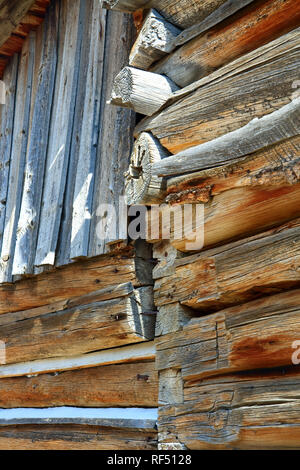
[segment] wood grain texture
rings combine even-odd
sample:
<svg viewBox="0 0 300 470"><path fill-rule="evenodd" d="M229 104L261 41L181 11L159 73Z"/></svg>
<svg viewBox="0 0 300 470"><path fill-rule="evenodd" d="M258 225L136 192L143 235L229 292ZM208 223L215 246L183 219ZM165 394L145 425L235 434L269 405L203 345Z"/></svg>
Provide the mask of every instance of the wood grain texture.
<svg viewBox="0 0 300 470"><path fill-rule="evenodd" d="M181 405L160 407L158 427L162 441L167 443L171 436L175 435L177 440L186 445L188 449L202 450L207 449L262 449L266 450L291 449L299 448L300 437L299 412L299 366L288 369L275 369L271 371L253 372L224 376L192 383L184 390L185 398L185 403Z"/></svg>
<svg viewBox="0 0 300 470"><path fill-rule="evenodd" d="M17 227L21 203L24 180L23 175L25 167L26 154L28 138L28 131L30 120L30 106L32 93L33 75L35 55L35 33L32 32L25 41L20 62L18 73L15 103L15 109L18 110L15 115L10 158L11 161L8 179L8 192L6 200L6 206L4 227L1 251L0 270L0 283L12 282L12 270L16 239L15 235Z"/></svg>
<svg viewBox="0 0 300 470"><path fill-rule="evenodd" d="M298 206L297 202L299 198L299 135L254 154L232 164L168 180L169 188L166 200L167 204L162 205L159 212L150 214L148 236L151 243L162 239L170 233L170 242L174 248L182 252L191 252L251 235L299 216ZM172 211L179 215L184 213L185 221L184 230L178 221L182 219L171 220L169 230L167 225ZM195 213L188 215L187 210L189 206L203 209L203 216ZM155 223L154 230L150 231L152 219ZM160 213L161 219L157 218Z"/></svg>
<svg viewBox="0 0 300 470"><path fill-rule="evenodd" d="M169 176L186 173L216 166L224 165L228 162L232 161L234 162L239 158L245 155L251 154L264 148L268 152L267 147L300 134L300 120L299 116L300 104L300 99L298 98L278 110L259 119L255 119L245 126L230 133L208 142L195 147L192 147L171 157L164 161L156 162L152 167L152 171L153 175L164 176Z"/></svg>
<svg viewBox="0 0 300 470"><path fill-rule="evenodd" d="M208 247L234 239L238 239L258 232L269 227L275 226L300 215L297 209L297 203L299 196L299 168L300 144L299 135L253 154L232 164L168 180L169 188L166 201L173 206L165 206L161 211L166 220L168 211L171 207L178 209L178 204L195 204L203 204L204 218L194 217L185 221L185 232L173 222L171 226L171 243L178 250L185 252L195 250L195 246L189 245L189 241L200 239L203 235L203 246Z"/></svg>
<svg viewBox="0 0 300 470"><path fill-rule="evenodd" d="M5 450L117 450L153 450L157 449L157 432L154 430L146 430L142 432L139 430L126 430L115 428L105 428L97 426L81 425L54 425L41 424L37 425L30 425L3 427L0 428L0 449Z"/></svg>
<svg viewBox="0 0 300 470"><path fill-rule="evenodd" d="M54 92L54 100L52 106L52 116L49 134L42 200L39 229L34 263L36 266L51 265L55 264L55 256L58 238L68 166L71 137L73 122L75 100L78 75L78 68L73 65L78 63L80 27L79 25L82 12L80 8L80 0L72 1L65 0L61 5L60 16L58 57L56 77Z"/></svg>
<svg viewBox="0 0 300 470"><path fill-rule="evenodd" d="M208 16L198 23L186 29L179 34L173 42L173 47L174 49L178 46L182 45L194 38L207 31L216 25L246 6L254 0L227 0L223 3Z"/></svg>
<svg viewBox="0 0 300 470"><path fill-rule="evenodd" d="M143 314L153 310L152 289L148 287L138 289L128 296L110 300L94 302L28 319L26 318L17 323L6 316L6 323L2 322L1 335L5 343L6 359L6 364L17 363L56 357L73 356L104 349L112 348L153 339L155 317Z"/></svg>
<svg viewBox="0 0 300 470"><path fill-rule="evenodd" d="M135 11L141 8L146 8L153 7L169 21L175 25L182 28L186 28L204 19L227 0L176 0L178 1L170 0L105 0L102 2L104 8L109 8L120 11L131 12Z"/></svg>
<svg viewBox="0 0 300 470"><path fill-rule="evenodd" d="M135 270L135 261L129 254L129 258L125 253L113 256L104 256L85 261L74 263L56 270L23 280L11 285L4 285L0 286L0 293L1 303L0 312L3 313L29 309L69 299L117 284L125 282L131 282L135 285L140 284L136 277Z"/></svg>
<svg viewBox="0 0 300 470"><path fill-rule="evenodd" d="M103 66L105 43L106 12L101 9L100 3L93 0L84 5L84 11L87 12L86 25L82 35L82 46L77 95L80 90L84 97L78 108L79 114L75 115L75 124L79 125L79 129L76 129L76 139L73 128L73 138L76 142L78 136L79 146L76 165L70 161L70 170L73 174L72 164L76 170L74 185L73 201L65 201L67 211L72 210L72 217L71 228L67 226L65 231L70 232L70 259L74 259L88 255L90 221L92 215L93 193L95 181L95 172L99 134L102 86L103 75L104 71ZM74 157L71 149L70 160ZM64 263L68 262L67 256ZM63 251L67 248L63 246Z"/></svg>
<svg viewBox="0 0 300 470"><path fill-rule="evenodd" d="M300 31L297 29L275 41L225 67L208 78L198 82L196 88L188 88L177 96L178 101L171 105L155 116L145 119L138 124L135 131L136 136L143 131L151 131L171 153L177 153L188 148L207 142L242 127L247 124L253 119L272 113L290 102L294 91L292 85L297 76L299 53L299 37Z"/></svg>
<svg viewBox="0 0 300 470"><path fill-rule="evenodd" d="M62 372L89 368L101 366L101 367L116 364L125 364L149 361L152 362L155 360L155 350L154 341L147 341L124 346L118 348L108 349L81 355L46 359L12 364L0 365L0 379L15 377L31 377L46 374L55 374Z"/></svg>
<svg viewBox="0 0 300 470"><path fill-rule="evenodd" d="M131 15L119 15L113 12L108 12L106 27L106 43L103 67L104 71L102 89L101 117L99 127L97 159L94 178L96 182L93 193L92 216L90 223L88 256L96 256L109 251L109 243L127 239L127 231L122 229L122 222L127 221L127 212L124 199L124 174L127 169L133 142L133 130L135 123L135 114L131 110L112 106L107 103L110 99L113 79L128 62L128 54L134 40L134 25ZM115 214L111 213L115 209Z"/></svg>
<svg viewBox="0 0 300 470"><path fill-rule="evenodd" d="M6 71L4 76L5 90L6 90L5 97L6 105L0 105L0 180L1 178L0 192L0 247L2 247L3 233L5 222L5 216L7 200L9 178L10 158L13 134L14 123L15 95L17 83L17 74L19 58L15 55Z"/></svg>
<svg viewBox="0 0 300 470"><path fill-rule="evenodd" d="M167 201L179 203L186 202L203 202L205 197L205 190L208 191L207 196L212 197L228 190L245 187L263 187L261 186L271 187L297 183L298 167L298 159L300 155L300 135L296 136L258 151L249 156L237 160L233 163L169 179L167 182ZM201 198L201 191L204 196Z"/></svg>
<svg viewBox="0 0 300 470"><path fill-rule="evenodd" d="M279 292L290 287L298 286L300 278L297 267L299 262L299 219L281 226L248 238L194 255L185 257L175 261L172 267L167 267L165 273L162 269L159 275L163 276L155 282L154 292L156 305L160 306L178 301L187 306L202 312L215 311L230 305L235 305L268 294Z"/></svg>
<svg viewBox="0 0 300 470"><path fill-rule="evenodd" d="M156 339L157 356L156 363L158 370L173 368L181 369L183 380L192 380L208 376L247 370L262 369L283 366L293 366L294 344L299 339L299 308L300 290L293 290L226 309L216 313L192 320L179 333L172 333Z"/></svg>
<svg viewBox="0 0 300 470"><path fill-rule="evenodd" d="M219 24L210 30L194 39L180 48L160 64L154 68L155 73L165 74L181 87L189 85L236 58L269 42L300 25L300 6L295 4L295 0L256 0L223 23Z"/></svg>
<svg viewBox="0 0 300 470"><path fill-rule="evenodd" d="M143 363L123 364L70 371L57 374L44 374L37 377L27 377L0 379L0 402L1 408L39 408L63 406L88 407L157 407L158 399L158 376L152 361Z"/></svg>
<svg viewBox="0 0 300 470"><path fill-rule="evenodd" d="M111 104L132 109L136 112L149 116L155 114L178 88L173 82L163 75L153 73L131 67L125 67L117 76L114 81L111 97Z"/></svg>
<svg viewBox="0 0 300 470"><path fill-rule="evenodd" d="M128 171L124 174L125 178L125 189L126 201L128 205L141 204L154 204L162 201L164 197L166 189L166 182L163 178L153 175L152 168L156 162L161 162L161 160L169 156L168 154L158 141L149 133L142 133L136 141L132 152Z"/></svg>
<svg viewBox="0 0 300 470"><path fill-rule="evenodd" d="M36 53L34 80L34 91L31 106L31 120L27 146L24 179L24 184L16 237L16 244L13 262L12 274L17 275L33 273L34 269L34 256L38 232L43 186L43 179L46 159L50 121L57 60L57 37L58 7L53 4L46 19L43 27L38 30L35 43Z"/></svg>

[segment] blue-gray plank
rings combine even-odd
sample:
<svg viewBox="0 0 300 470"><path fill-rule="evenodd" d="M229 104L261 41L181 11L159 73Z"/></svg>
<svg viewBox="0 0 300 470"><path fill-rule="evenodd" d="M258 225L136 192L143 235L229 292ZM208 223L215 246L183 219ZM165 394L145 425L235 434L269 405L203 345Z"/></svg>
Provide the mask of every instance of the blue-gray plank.
<svg viewBox="0 0 300 470"><path fill-rule="evenodd" d="M134 114L130 111L109 106L106 102L109 98L114 77L127 62L133 38L133 25L130 15L114 14L101 9L99 0L53 0L49 9L45 21L36 32L30 34L20 55L13 58L7 68L4 79L7 89L7 104L0 107L0 282L11 282L20 276L33 274L44 267L67 264L76 258L98 255L107 252L107 243L120 238L118 231L114 236L114 226L107 225L104 239L98 240L96 229L100 217L97 210L101 204L110 204L117 209L124 182L123 174L128 165L132 140Z"/></svg>

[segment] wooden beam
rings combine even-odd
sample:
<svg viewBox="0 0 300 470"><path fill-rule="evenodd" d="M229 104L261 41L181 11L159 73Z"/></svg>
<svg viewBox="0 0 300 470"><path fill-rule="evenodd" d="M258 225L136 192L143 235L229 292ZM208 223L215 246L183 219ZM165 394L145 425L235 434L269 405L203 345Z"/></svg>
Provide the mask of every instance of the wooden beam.
<svg viewBox="0 0 300 470"><path fill-rule="evenodd" d="M178 301L182 304L201 312L216 311L228 306L236 304L277 292L300 285L300 277L297 267L300 262L300 230L299 219L286 223L286 224L254 236L197 254L176 260L172 267L166 267L165 276L155 281L154 292L155 302L158 307ZM291 269L291 258L295 269ZM162 269L159 276L163 276Z"/></svg>
<svg viewBox="0 0 300 470"><path fill-rule="evenodd" d="M115 10L129 12L133 12L141 8L148 8L153 7L166 19L175 25L182 28L187 28L201 21L205 18L226 1L227 0L177 0L175 3L174 0L103 0L102 4L104 8L109 8Z"/></svg>
<svg viewBox="0 0 300 470"><path fill-rule="evenodd" d="M157 450L157 431L153 429L145 429L144 431L133 429L121 429L117 427L103 427L99 426L83 425L79 422L74 424L56 424L48 425L45 423L41 424L23 425L0 427L0 449L5 450L78 450L108 450L112 451L119 450Z"/></svg>
<svg viewBox="0 0 300 470"><path fill-rule="evenodd" d="M261 117L278 109L291 102L294 90L291 86L298 76L299 58L299 46L300 28L290 33L256 51L250 53L237 61L226 66L208 78L198 82L195 87L188 88L176 94L178 100L156 115L140 122L136 128L135 135L148 130L161 141L159 142L172 153L178 153L186 149L209 141L240 128L249 123L252 119Z"/></svg>
<svg viewBox="0 0 300 470"><path fill-rule="evenodd" d="M300 189L299 171L300 153L300 134L261 150L247 157L238 159L233 163L167 180L167 187L165 200L168 204L161 205L158 211L148 211L148 240L152 243L160 239L168 237L170 242L174 248L182 252L195 251L207 247L241 238L300 216L297 203ZM203 209L203 217L195 212L189 215L185 204ZM180 219L170 219L171 210L184 216L184 231ZM162 267L159 266L154 271L155 276ZM201 245L189 242L203 241ZM159 195L162 199L163 192Z"/></svg>
<svg viewBox="0 0 300 470"><path fill-rule="evenodd" d="M121 364L77 370L55 374L44 374L37 377L24 377L0 379L0 408L43 408L63 406L90 407L157 407L158 399L158 376L154 366L154 362L143 362L131 364Z"/></svg>
<svg viewBox="0 0 300 470"><path fill-rule="evenodd" d="M213 71L248 52L257 48L273 40L300 25L300 6L295 4L294 0L256 0L223 23L219 24L210 30L194 39L180 48L160 64L155 67L153 71L160 74L165 74L181 87L186 86L207 75Z"/></svg>
<svg viewBox="0 0 300 470"><path fill-rule="evenodd" d="M226 376L195 382L184 390L185 398L185 403L181 405L161 407L159 411L158 430L161 437L161 442L169 442L169 436L175 435L177 442L181 442L189 449L199 450L210 449L254 449L259 450L298 449L300 440L299 405L299 389L300 381L299 366L288 369L275 369L271 371L252 372Z"/></svg>
<svg viewBox="0 0 300 470"><path fill-rule="evenodd" d="M56 373L60 371L64 371L102 366L107 366L112 364L133 363L144 361L148 361L152 362L155 358L155 351L154 342L143 342L128 346L124 346L120 348L114 348L110 350L103 350L98 352L74 356L59 358L48 359L32 361L15 364L0 365L0 378L2 379L10 377L33 376L41 374Z"/></svg>
<svg viewBox="0 0 300 470"><path fill-rule="evenodd" d="M298 341L300 332L299 313L300 290L294 290L284 293L264 298L223 310L214 314L191 320L180 332L168 334L156 340L157 355L156 360L156 367L160 370L172 368L182 369L183 380L192 380L208 376L247 370L262 369L283 366L293 366L294 343Z"/></svg>
<svg viewBox="0 0 300 470"><path fill-rule="evenodd" d="M21 322L15 323L7 314L1 326L1 335L5 344L6 364L57 357L73 356L89 352L106 349L143 341L152 340L154 335L155 316L143 314L154 310L152 288L144 287L136 290L128 296L110 300L94 302L56 312L50 313L33 318L24 318ZM42 341L39 340L42 333Z"/></svg>
<svg viewBox="0 0 300 470"><path fill-rule="evenodd" d="M243 127L206 143L188 149L164 160L160 161L154 163L151 170L153 175L160 176L171 176L213 167L223 165L227 162L234 161L238 158L255 152L288 138L296 136L300 134L300 98L298 98L277 110L258 119L257 118L251 121Z"/></svg>
<svg viewBox="0 0 300 470"><path fill-rule="evenodd" d="M129 249L113 256L108 255L74 263L53 271L47 272L31 278L25 279L11 285L8 284L0 286L0 296L1 302L0 313L14 312L38 307L65 300L122 283L131 282L136 286L144 283L139 281L136 276L136 263L138 266L140 259L134 260L133 251ZM139 275L144 275L143 270L138 269ZM145 282L149 285L149 277Z"/></svg>
<svg viewBox="0 0 300 470"><path fill-rule="evenodd" d="M145 159L142 151L138 166L139 170L133 173L132 162L127 175L128 185L127 183L128 200L134 203L143 204L149 201L153 203L161 202L168 193L167 201L176 203L207 202L212 195L216 194L214 184L219 185L218 176L223 180L228 174L228 170L241 176L240 167L244 165L244 159L240 157L253 154L253 159L248 157L249 171L252 162L258 171L259 164L261 171L278 167L278 162L271 162L262 156L279 152L275 149L280 148L288 160L297 164L297 156L299 152L298 139L300 132L300 99L298 98L276 111L259 119L255 119L245 126L232 132L213 140L188 149L173 156L168 156L157 139L148 133L142 133L136 144L145 139L150 140L152 145L148 147L149 155ZM160 182L155 193L145 175L151 175L151 179ZM279 186L290 180L276 178L270 184ZM257 181L250 180L248 174L244 181L248 180L248 186L258 186ZM217 167L224 166L218 170L197 172L196 170ZM162 177L175 175L185 175L165 181ZM294 145L295 155L290 151ZM215 182L211 183L210 174ZM291 147L287 138L291 138ZM226 188L241 187L239 185ZM283 176L287 170L283 170ZM135 149L133 156L137 153ZM188 173L192 171L196 173Z"/></svg>
<svg viewBox="0 0 300 470"><path fill-rule="evenodd" d="M111 97L111 104L129 108L143 115L151 116L157 112L162 106L178 88L172 81L162 75L160 75L130 67L125 67L117 76L114 81Z"/></svg>
<svg viewBox="0 0 300 470"><path fill-rule="evenodd" d="M239 188L270 188L281 187L298 183L298 169L300 154L300 133L294 137L285 139L280 142L260 150L249 156L236 160L229 164L176 177L167 180L167 196L166 200L170 203L174 203L209 202L211 198L224 192Z"/></svg>
<svg viewBox="0 0 300 470"><path fill-rule="evenodd" d="M135 67L146 70L154 63L172 51L174 47L173 43L175 39L181 31L180 29L175 27L167 21L155 10L151 9L146 18L136 41L131 51L129 59L129 65Z"/></svg>
<svg viewBox="0 0 300 470"><path fill-rule="evenodd" d="M255 0L227 0L223 3L221 5L202 21L186 29L174 39L173 44L174 49L179 46L185 44L185 43L202 34L223 21L238 11L254 1Z"/></svg>

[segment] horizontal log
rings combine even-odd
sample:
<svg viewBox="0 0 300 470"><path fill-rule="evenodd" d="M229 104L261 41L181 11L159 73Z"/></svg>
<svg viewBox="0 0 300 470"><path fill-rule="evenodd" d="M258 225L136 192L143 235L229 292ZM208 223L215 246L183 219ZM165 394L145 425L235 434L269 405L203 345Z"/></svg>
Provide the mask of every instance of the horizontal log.
<svg viewBox="0 0 300 470"><path fill-rule="evenodd" d="M161 63L154 67L153 71L167 76L179 86L184 87L207 75L216 69L252 50L257 48L273 40L300 25L300 6L295 4L294 0L256 0L223 23L219 24L205 33L197 37L177 50Z"/></svg>
<svg viewBox="0 0 300 470"><path fill-rule="evenodd" d="M165 158L169 155L150 133L142 133L137 140L134 145L133 151L131 156L129 169L125 174L125 192L127 203L128 205L139 204L151 204L163 200L166 188L166 182L162 177L153 176L151 170L154 164Z"/></svg>
<svg viewBox="0 0 300 470"><path fill-rule="evenodd" d="M208 376L247 370L268 368L293 365L293 357L295 352L294 343L300 339L299 309L300 295L300 290L293 290L226 309L215 314L191 320L180 332L169 334L155 340L157 349L156 364L158 370L173 368L181 369L183 380L192 380Z"/></svg>
<svg viewBox="0 0 300 470"><path fill-rule="evenodd" d="M114 286L92 292L88 294L72 298L73 299L66 299L40 307L16 312L11 312L0 316L0 327L13 322L19 322L31 318L36 318L47 314L85 305L89 303L103 301L127 296L133 293L134 288L131 282Z"/></svg>
<svg viewBox="0 0 300 470"><path fill-rule="evenodd" d="M125 67L117 76L114 81L110 103L116 105L132 109L136 112L147 116L151 116L157 112L162 106L178 88L171 80L164 76L141 70L131 67Z"/></svg>
<svg viewBox="0 0 300 470"><path fill-rule="evenodd" d="M146 7L147 3L149 3L149 0L101 0L102 2L102 7L107 9L111 9L119 11L128 12L130 13L142 8Z"/></svg>
<svg viewBox="0 0 300 470"><path fill-rule="evenodd" d="M293 185L299 183L300 134L295 137L290 138L269 147L262 149L250 156L237 160L233 163L206 170L199 171L174 178L170 178L167 182L167 194L166 201L172 203L181 204L195 202L208 202L215 196L227 191L231 191L238 188L279 188L288 185ZM209 209L207 206L207 220L209 217Z"/></svg>
<svg viewBox="0 0 300 470"><path fill-rule="evenodd" d="M189 388L185 388L185 403L181 405L160 407L159 413L158 430L164 441L168 442L168 437L171 433L189 449L274 449L299 449L300 433L299 411L300 403L299 396L300 374L299 368L294 367L289 369L276 369L272 371L255 372L232 375L196 382Z"/></svg>
<svg viewBox="0 0 300 470"><path fill-rule="evenodd" d="M298 268L300 261L300 221L298 219L249 238L204 251L199 254L184 257L175 261L172 267L168 267L165 271L161 270L159 276L165 276L155 281L154 294L156 306L177 302L201 312L216 311L228 306L233 305L263 296L267 294L277 293L287 288L295 287L300 285L300 276ZM291 258L292 262L293 269L291 269Z"/></svg>
<svg viewBox="0 0 300 470"><path fill-rule="evenodd" d="M5 344L6 364L56 357L72 356L89 352L116 347L129 344L153 339L154 331L155 315L147 315L143 313L154 310L152 295L152 287L141 287L126 297L110 300L94 302L76 307L27 319L25 318L17 323L6 314L7 320L1 327L1 337Z"/></svg>
<svg viewBox="0 0 300 470"><path fill-rule="evenodd" d="M177 0L175 3L174 0L103 0L102 4L104 8L108 8L119 11L132 12L142 8L148 8L153 7L169 21L175 25L182 28L187 28L192 25L201 21L209 15L222 4L227 0Z"/></svg>
<svg viewBox="0 0 300 470"><path fill-rule="evenodd" d="M117 450L150 450L155 451L157 448L157 431L148 429L143 431L132 429L127 430L115 428L106 428L88 425L73 424L47 425L34 424L30 425L23 425L4 427L0 427L0 450L69 450L109 450L113 451Z"/></svg>
<svg viewBox="0 0 300 470"><path fill-rule="evenodd" d="M156 10L151 9L146 18L136 41L131 51L129 58L129 65L135 67L146 70L154 63L172 51L174 47L173 45L174 39L178 36L181 31L163 18Z"/></svg>
<svg viewBox="0 0 300 470"><path fill-rule="evenodd" d="M14 312L38 307L51 304L57 302L61 302L98 290L109 288L114 285L130 282L135 286L149 284L149 276L143 259L138 257L134 260L134 250L130 249L111 256L102 256L87 260L74 263L52 271L41 274L31 278L24 279L11 285L9 284L0 286L0 313ZM140 264L142 264L143 269L139 269Z"/></svg>
<svg viewBox="0 0 300 470"><path fill-rule="evenodd" d="M212 140L243 127L255 118L259 118L275 111L288 104L294 96L293 84L297 77L299 65L299 46L300 28L283 36L253 53L247 55L216 72L213 76L198 82L195 88L191 87L174 95L178 101L172 104L155 116L146 118L136 126L135 136L144 131L148 131L158 138L163 146L172 153L178 153L186 149Z"/></svg>
<svg viewBox="0 0 300 470"><path fill-rule="evenodd" d="M3 379L9 377L33 376L41 374L80 369L102 366L107 366L112 364L133 363L144 361L148 361L152 362L155 358L155 348L153 342L144 342L118 348L115 348L92 353L68 357L38 360L13 364L0 365L0 378Z"/></svg>
<svg viewBox="0 0 300 470"><path fill-rule="evenodd" d="M179 46L184 44L194 38L207 31L219 23L220 23L238 11L254 1L255 0L227 0L223 3L215 10L201 22L190 27L181 32L181 34L174 39L173 44L174 49Z"/></svg>
<svg viewBox="0 0 300 470"><path fill-rule="evenodd" d="M291 182L290 178L278 178L278 162L277 155L283 152L285 160L297 162L297 157L299 153L300 115L300 99L298 98L276 111L259 119L255 119L242 128L203 144L188 149L175 155L169 157L162 147L159 141L149 133L142 133L138 140L147 138L152 144L147 150L151 153L147 159L141 158L133 181L131 168L126 176L130 178L128 189L130 189L129 200L137 204L147 204L148 200L154 203L159 203L168 195L167 202L207 202L215 189L215 185L219 186L218 176L223 180L229 173L231 178L238 173L243 176L240 166L246 171L250 170L251 164L258 170L264 172L277 170L277 177L273 180L271 174L268 182L272 186ZM252 179L248 173L243 180L253 187L263 184L262 180ZM144 177L150 174L153 181L161 182L154 193L148 179ZM249 165L247 169L241 157L254 154L252 159L248 159ZM196 172L197 170L216 167L220 167L220 164L224 166L214 171ZM162 177L178 175L183 175L187 173L186 175L164 181ZM277 154L275 163L272 157L273 153ZM228 185L227 189L240 186L236 185L232 186ZM287 138L291 138L292 145L290 146ZM283 171L282 177L287 172ZM211 181L210 175L214 175ZM296 151L295 156L292 150Z"/></svg>
<svg viewBox="0 0 300 470"><path fill-rule="evenodd" d="M42 408L66 406L81 407L157 407L158 397L158 379L153 362L144 362L140 363L112 365L52 374L44 374L37 377L24 377L0 379L0 408Z"/></svg>
<svg viewBox="0 0 300 470"><path fill-rule="evenodd" d="M167 190L164 194L168 194L165 200L170 204L161 206L159 211L150 210L148 214L148 240L153 243L159 239L168 237L172 246L181 252L195 251L222 243L242 238L300 216L297 202L299 198L300 184L300 135L259 151L252 155L227 165L167 180ZM199 214L186 212L188 208L198 208ZM154 271L155 277L161 268L158 264ZM172 212L178 215L175 219L170 216ZM184 213L184 228L181 218ZM202 207L203 213L199 211Z"/></svg>
<svg viewBox="0 0 300 470"><path fill-rule="evenodd" d="M204 202L217 195L223 192L237 188L249 187L253 188L266 187L271 188L295 184L299 181L298 176L298 171L300 152L300 131L299 135L282 141L271 146L258 151L250 156L242 158L226 165L196 172L173 178L168 179L167 184L167 201L173 203Z"/></svg>
<svg viewBox="0 0 300 470"><path fill-rule="evenodd" d="M186 150L170 157L163 161L158 161L153 164L151 171L153 175L160 176L172 176L177 175L221 165L246 155L248 155L278 142L300 134L300 98L298 98L277 110L258 119L257 118L251 121L243 127L213 140Z"/></svg>

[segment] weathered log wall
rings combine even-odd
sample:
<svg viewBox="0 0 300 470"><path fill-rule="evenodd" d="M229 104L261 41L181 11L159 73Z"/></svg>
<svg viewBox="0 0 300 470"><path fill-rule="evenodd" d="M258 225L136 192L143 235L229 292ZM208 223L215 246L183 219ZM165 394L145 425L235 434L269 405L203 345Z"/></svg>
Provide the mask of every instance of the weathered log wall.
<svg viewBox="0 0 300 470"><path fill-rule="evenodd" d="M155 348L153 342L156 316L153 301L153 291L150 261L146 249L127 247L118 252L79 262L14 283L0 286L2 290L0 325L1 354L0 359L0 408L0 449L155 449L157 445L157 430L158 376L155 366Z"/></svg>
<svg viewBox="0 0 300 470"><path fill-rule="evenodd" d="M126 177L126 191L128 203L146 205L166 203L148 214L148 241L153 243L153 255L158 262L153 271L155 304L158 309L156 325L156 365L159 375L159 448L167 449L299 449L299 356L300 334L298 316L300 303L299 290L300 285L298 251L299 217L299 105L299 6L296 1L266 0L230 2L201 2L205 14L185 24L184 14L189 15L197 2L176 1L182 24L170 15L168 2L121 0L106 1L103 6L124 11L153 8L144 14L144 23L130 54L130 65L152 74L154 85L160 88L160 107L154 115L149 85L143 83L141 71L132 69L135 94L121 90L126 99L112 99L112 103L133 108L146 116L135 128L136 141ZM192 204L193 212L203 207L203 218L185 220L168 218L187 204ZM182 89L163 95L165 76ZM203 239L202 247L191 249L193 236Z"/></svg>

